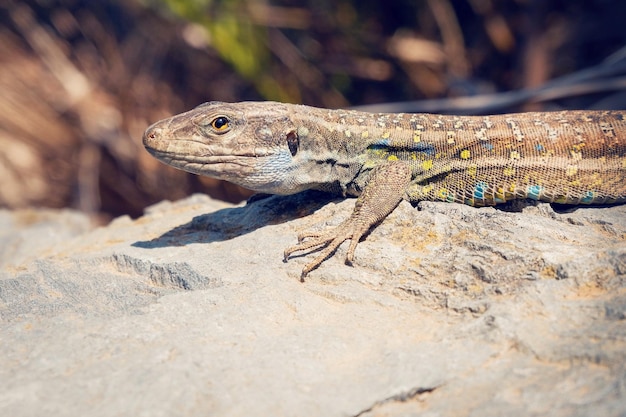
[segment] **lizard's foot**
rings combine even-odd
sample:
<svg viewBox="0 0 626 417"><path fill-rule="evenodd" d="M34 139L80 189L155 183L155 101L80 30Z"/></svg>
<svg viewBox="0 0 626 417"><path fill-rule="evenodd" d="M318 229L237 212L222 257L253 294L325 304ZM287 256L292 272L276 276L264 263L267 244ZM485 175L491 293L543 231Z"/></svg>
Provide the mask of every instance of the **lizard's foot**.
<svg viewBox="0 0 626 417"><path fill-rule="evenodd" d="M363 235L368 232L370 225L359 222L351 217L343 222L335 228L324 232L303 232L298 235L298 244L292 246L285 249L284 254L284 260L287 261L291 254L295 252L304 251L311 249L322 249L318 256L304 267L301 274L301 281L304 281L304 277L332 255L343 242L347 240L351 240L346 257L346 264L352 264L356 247Z"/></svg>
<svg viewBox="0 0 626 417"><path fill-rule="evenodd" d="M385 163L378 166L371 173L369 182L357 200L354 210L351 216L337 227L325 232L303 232L298 237L298 244L287 248L284 252L284 260L286 261L292 253L312 249L321 249L320 254L303 268L300 281L304 281L304 277L334 253L337 248L346 240L351 240L346 257L346 263L351 264L353 260L356 247L362 237L374 226L383 220L400 202L411 179L411 168L406 164L399 161Z"/></svg>

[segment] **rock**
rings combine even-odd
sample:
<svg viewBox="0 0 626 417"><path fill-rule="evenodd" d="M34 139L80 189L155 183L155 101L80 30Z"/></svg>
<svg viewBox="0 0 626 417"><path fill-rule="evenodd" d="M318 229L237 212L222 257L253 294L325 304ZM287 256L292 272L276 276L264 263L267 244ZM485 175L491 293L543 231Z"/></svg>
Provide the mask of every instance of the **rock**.
<svg viewBox="0 0 626 417"><path fill-rule="evenodd" d="M298 274L311 256L299 256L282 263L282 252L303 229L336 225L350 214L355 200L329 200L327 196L311 192L293 196L263 198L244 206L234 206L197 195L175 203L164 202L150 208L137 221L122 216L105 227L94 228L84 215L67 211L0 212L0 349L0 415L109 416L115 415L326 416L500 415L619 416L626 414L626 205L555 212L549 204L528 205L518 212L431 202L420 203L419 210L404 202L357 247L354 267L343 265L347 244L300 283Z"/></svg>

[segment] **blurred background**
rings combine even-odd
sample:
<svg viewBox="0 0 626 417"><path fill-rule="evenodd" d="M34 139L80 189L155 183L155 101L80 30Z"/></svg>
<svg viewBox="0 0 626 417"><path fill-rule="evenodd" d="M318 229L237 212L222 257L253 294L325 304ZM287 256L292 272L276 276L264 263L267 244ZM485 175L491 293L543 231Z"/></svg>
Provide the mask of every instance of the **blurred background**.
<svg viewBox="0 0 626 417"><path fill-rule="evenodd" d="M197 191L236 203L251 193L225 183L177 171L154 160L143 148L140 137L149 124L207 101L275 100L330 108L360 106L369 110L480 114L535 110L626 108L626 2L611 0L236 0L3 0L0 4L0 208L71 207L94 215L102 221L124 214L138 217L146 206L164 199L176 200Z"/></svg>

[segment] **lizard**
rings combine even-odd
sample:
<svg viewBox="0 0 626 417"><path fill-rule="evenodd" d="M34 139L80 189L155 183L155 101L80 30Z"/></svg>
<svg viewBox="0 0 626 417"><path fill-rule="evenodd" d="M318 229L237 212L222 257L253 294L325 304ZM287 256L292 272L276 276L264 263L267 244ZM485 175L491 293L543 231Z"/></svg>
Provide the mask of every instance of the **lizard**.
<svg viewBox="0 0 626 417"><path fill-rule="evenodd" d="M244 102L236 103L208 102L188 111L154 123L143 134L143 143L148 152L161 161L182 170L228 181L260 193L286 195L310 189L357 197L352 215L335 228L323 231L304 231L297 236L297 243L284 250L285 263L295 252L318 251L318 255L302 269L301 280L333 254L344 241L350 240L345 262L352 265L357 244L374 227L390 214L403 199L415 204L423 200L459 203L477 207L498 205L518 198L573 205L626 203L626 111L580 111L532 112L482 116L461 116L415 113L370 113L353 110L315 108L303 105L272 102Z"/></svg>

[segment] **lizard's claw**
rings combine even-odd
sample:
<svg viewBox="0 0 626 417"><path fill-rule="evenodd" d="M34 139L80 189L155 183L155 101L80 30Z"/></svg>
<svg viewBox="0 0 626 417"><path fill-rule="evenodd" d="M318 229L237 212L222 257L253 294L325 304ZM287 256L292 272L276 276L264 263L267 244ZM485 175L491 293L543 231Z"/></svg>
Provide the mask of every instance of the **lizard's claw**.
<svg viewBox="0 0 626 417"><path fill-rule="evenodd" d="M295 252L304 251L311 249L321 249L318 256L304 267L301 276L301 281L304 281L304 277L332 255L343 242L347 240L351 240L350 246L346 255L346 264L352 264L356 247L362 237L369 229L369 225L363 224L358 224L353 218L349 218L337 227L325 232L303 232L298 235L298 244L287 248L284 252L284 260L287 261L291 254Z"/></svg>

